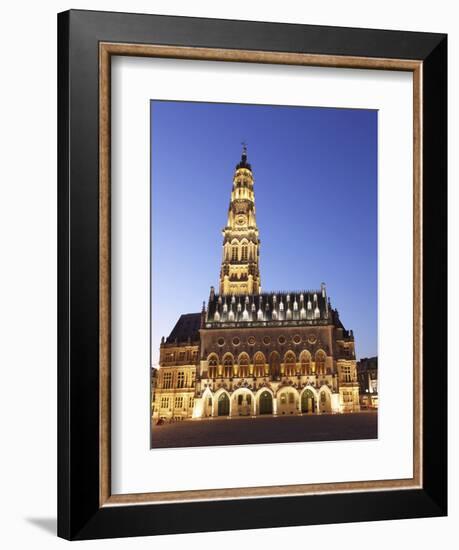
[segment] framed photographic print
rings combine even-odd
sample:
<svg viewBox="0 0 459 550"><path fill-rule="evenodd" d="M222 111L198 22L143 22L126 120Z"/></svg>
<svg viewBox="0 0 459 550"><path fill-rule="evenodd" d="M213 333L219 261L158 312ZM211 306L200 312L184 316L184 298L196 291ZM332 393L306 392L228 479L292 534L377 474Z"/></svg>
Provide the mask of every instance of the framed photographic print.
<svg viewBox="0 0 459 550"><path fill-rule="evenodd" d="M72 10L59 15L59 124L58 157L59 193L59 466L58 533L67 540L435 516L446 515L446 35Z"/></svg>

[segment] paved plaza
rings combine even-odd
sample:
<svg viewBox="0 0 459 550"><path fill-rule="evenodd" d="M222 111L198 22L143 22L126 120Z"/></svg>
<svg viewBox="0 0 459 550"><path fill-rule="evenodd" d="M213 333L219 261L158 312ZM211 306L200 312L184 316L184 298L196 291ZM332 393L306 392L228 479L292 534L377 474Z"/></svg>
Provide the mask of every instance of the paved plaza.
<svg viewBox="0 0 459 550"><path fill-rule="evenodd" d="M329 414L275 417L271 416L263 416L251 418L235 418L221 417L198 420L186 420L178 422L152 426L152 448L188 447L218 445L232 445L299 442L372 439L377 438L377 411L366 412L343 414Z"/></svg>

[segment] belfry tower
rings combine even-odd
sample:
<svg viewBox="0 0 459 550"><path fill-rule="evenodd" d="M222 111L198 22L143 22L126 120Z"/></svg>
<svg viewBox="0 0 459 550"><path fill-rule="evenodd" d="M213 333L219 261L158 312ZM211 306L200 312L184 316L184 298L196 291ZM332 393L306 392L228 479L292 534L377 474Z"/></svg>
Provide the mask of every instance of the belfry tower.
<svg viewBox="0 0 459 550"><path fill-rule="evenodd" d="M254 180L251 166L247 161L247 146L243 144L242 155L234 173L231 197L228 213L227 225L223 230L223 255L220 276L220 295L260 294L261 288L259 265L259 233L256 222L254 192Z"/></svg>

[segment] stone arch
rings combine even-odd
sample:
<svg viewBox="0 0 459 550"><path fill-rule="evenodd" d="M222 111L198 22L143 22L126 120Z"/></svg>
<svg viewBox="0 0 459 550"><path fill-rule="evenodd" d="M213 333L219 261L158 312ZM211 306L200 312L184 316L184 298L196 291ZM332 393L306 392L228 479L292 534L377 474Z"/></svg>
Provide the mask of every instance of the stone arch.
<svg viewBox="0 0 459 550"><path fill-rule="evenodd" d="M314 387L312 385L308 384L301 390L300 395L301 395L308 390L310 390L316 399L318 396L318 390Z"/></svg>
<svg viewBox="0 0 459 550"><path fill-rule="evenodd" d="M234 391L231 396L232 401L231 406L231 416L246 416L255 415L256 405L255 400L255 396L250 389L245 387L241 387Z"/></svg>
<svg viewBox="0 0 459 550"><path fill-rule="evenodd" d="M259 415L262 414L272 414L276 412L275 405L275 398L272 390L268 387L262 387L256 392L255 397L255 403L256 405L255 414ZM269 399L266 394L270 394L270 401Z"/></svg>
<svg viewBox="0 0 459 550"><path fill-rule="evenodd" d="M303 375L307 375L311 374L311 366L312 360L310 352L307 350L303 350L300 354L299 360L300 362L301 374Z"/></svg>
<svg viewBox="0 0 459 550"><path fill-rule="evenodd" d="M213 416L213 396L211 390L208 388L206 388L203 393L202 400L202 416L204 417L208 417Z"/></svg>
<svg viewBox="0 0 459 550"><path fill-rule="evenodd" d="M277 400L277 415L290 415L297 414L299 410L300 397L298 391L295 387L291 386L282 386L277 392L276 398Z"/></svg>
<svg viewBox="0 0 459 550"><path fill-rule="evenodd" d="M325 373L326 352L322 349L318 349L315 354L315 371L317 375L324 375Z"/></svg>
<svg viewBox="0 0 459 550"><path fill-rule="evenodd" d="M213 394L213 411L212 416L230 416L231 410L231 397L228 391L224 388L220 388ZM219 414L226 411L222 411L221 405L224 400L227 405L227 410L228 412L224 414ZM220 402L220 407L219 405Z"/></svg>
<svg viewBox="0 0 459 550"><path fill-rule="evenodd" d="M332 412L331 399L332 393L330 389L327 385L322 385L318 391L318 395L319 411L322 412Z"/></svg>
<svg viewBox="0 0 459 550"><path fill-rule="evenodd" d="M265 376L265 372L266 360L264 353L260 351L258 351L254 354L253 361L253 366L254 364L253 373L256 378L257 377Z"/></svg>
<svg viewBox="0 0 459 550"><path fill-rule="evenodd" d="M301 413L317 413L317 407L318 393L316 389L308 384L301 392L300 395Z"/></svg>

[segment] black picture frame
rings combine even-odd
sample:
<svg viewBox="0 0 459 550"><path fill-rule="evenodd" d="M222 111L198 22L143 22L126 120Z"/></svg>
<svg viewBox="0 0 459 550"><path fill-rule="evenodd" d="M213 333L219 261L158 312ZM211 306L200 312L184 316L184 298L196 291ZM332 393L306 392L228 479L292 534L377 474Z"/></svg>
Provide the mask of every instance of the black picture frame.
<svg viewBox="0 0 459 550"><path fill-rule="evenodd" d="M447 513L447 201L447 37L443 34L347 28L72 10L58 14L58 535L71 540L304 525L442 516ZM422 61L422 116L423 122L422 145L423 184L422 211L422 303L423 319L422 360L423 400L422 488L314 495L136 505L100 506L99 270L99 44L109 42L286 52Z"/></svg>

